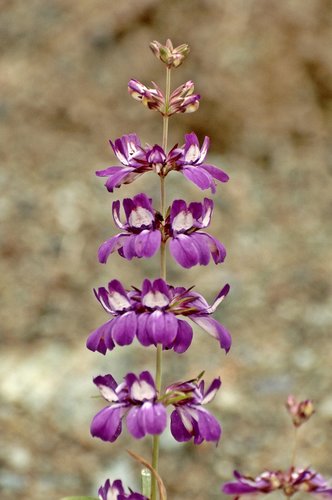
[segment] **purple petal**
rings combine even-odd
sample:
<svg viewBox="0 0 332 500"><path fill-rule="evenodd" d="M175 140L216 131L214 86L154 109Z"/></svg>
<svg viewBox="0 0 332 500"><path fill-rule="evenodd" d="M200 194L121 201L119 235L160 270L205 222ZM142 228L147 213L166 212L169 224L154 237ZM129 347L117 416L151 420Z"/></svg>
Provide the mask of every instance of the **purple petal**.
<svg viewBox="0 0 332 500"><path fill-rule="evenodd" d="M194 166L187 165L183 166L181 171L185 177L196 185L203 190L210 188L212 193L216 192L215 184L211 175L199 166Z"/></svg>
<svg viewBox="0 0 332 500"><path fill-rule="evenodd" d="M100 263L106 263L108 258L110 254L117 250L124 245L126 238L130 237L130 235L126 233L121 233L117 235L106 241L99 247L98 254L98 259Z"/></svg>
<svg viewBox="0 0 332 500"><path fill-rule="evenodd" d="M158 230L153 231L149 230L144 230L139 234L135 236L135 244L134 244L137 257L142 257L147 258L151 257L159 250L161 242L161 232Z"/></svg>
<svg viewBox="0 0 332 500"><path fill-rule="evenodd" d="M193 331L191 327L187 322L182 320L178 320L178 327L177 334L172 346L175 352L179 353L183 353L184 352L188 349L191 344L193 335Z"/></svg>
<svg viewBox="0 0 332 500"><path fill-rule="evenodd" d="M97 386L100 391L102 395L106 400L111 402L118 401L118 397L115 391L118 386L118 385L112 375L108 374L104 376L98 376L93 379L93 383Z"/></svg>
<svg viewBox="0 0 332 500"><path fill-rule="evenodd" d="M191 437L191 432L189 432L183 423L183 422L179 413L178 409L176 409L172 412L171 417L171 432L174 438L179 442L185 442L190 440L192 436Z"/></svg>
<svg viewBox="0 0 332 500"><path fill-rule="evenodd" d="M153 342L148 334L147 323L149 321L150 315L149 313L143 313L139 315L138 315L137 319L138 323L137 330L137 337L140 343L144 346L149 346L153 344Z"/></svg>
<svg viewBox="0 0 332 500"><path fill-rule="evenodd" d="M174 340L176 336L178 327L178 321L176 317L171 313L167 313L157 310L152 313L151 314L146 326L147 327L148 335L155 345L159 343L167 348Z"/></svg>
<svg viewBox="0 0 332 500"><path fill-rule="evenodd" d="M220 346L227 353L231 346L232 341L231 336L227 329L216 320L208 316L202 315L189 315L190 319L193 321L209 334L218 340L219 340Z"/></svg>
<svg viewBox="0 0 332 500"><path fill-rule="evenodd" d="M209 388L206 392L201 402L201 404L206 404L212 401L214 398L221 385L221 382L220 377L218 377L213 380Z"/></svg>
<svg viewBox="0 0 332 500"><path fill-rule="evenodd" d="M107 349L112 350L115 346L114 342L113 342L111 333L113 318L111 320L99 327L89 335L86 345L88 349L94 352L97 351L103 354L106 354Z"/></svg>
<svg viewBox="0 0 332 500"><path fill-rule="evenodd" d="M113 326L112 333L113 339L119 346L129 345L132 343L135 336L136 335L137 325L136 313L134 311L130 311L118 317L113 320Z"/></svg>
<svg viewBox="0 0 332 500"><path fill-rule="evenodd" d="M128 225L129 224L123 224L120 219L120 202L121 201L117 200L113 202L112 207L112 213L115 224L122 230L127 229Z"/></svg>
<svg viewBox="0 0 332 500"><path fill-rule="evenodd" d="M200 159L201 154L198 139L195 133L191 132L193 133L187 134L185 136L184 159L186 161L184 162L193 163Z"/></svg>
<svg viewBox="0 0 332 500"><path fill-rule="evenodd" d="M209 441L213 441L218 442L221 436L221 428L219 423L215 417L203 408L199 408L201 409L197 409L198 417L198 424L199 432L201 436L204 440Z"/></svg>
<svg viewBox="0 0 332 500"><path fill-rule="evenodd" d="M127 416L127 426L128 430L134 437L139 439L147 434L157 435L162 433L166 427L167 419L167 415L165 407L160 403L145 402L141 407L135 407L130 410Z"/></svg>
<svg viewBox="0 0 332 500"><path fill-rule="evenodd" d="M113 405L112 407L108 407L103 409L99 412L95 416L92 421L90 430L92 437L98 437L104 441L114 442L120 434L122 429L121 421L123 410L123 405L119 406Z"/></svg>
<svg viewBox="0 0 332 500"><path fill-rule="evenodd" d="M228 294L230 290L230 285L228 284L226 284L221 290L216 297L213 303L206 311L209 313L213 313L216 309L218 306L224 299Z"/></svg>
<svg viewBox="0 0 332 500"><path fill-rule="evenodd" d="M223 485L222 490L223 493L233 495L244 495L244 494L257 492L257 488L254 487L246 484L233 482L228 482Z"/></svg>
<svg viewBox="0 0 332 500"><path fill-rule="evenodd" d="M217 264L223 262L226 256L226 251L223 245L216 239L207 233L196 232L192 236L199 247L201 251L201 256L199 264L205 265L209 262L210 258L210 252L213 257L215 263ZM208 262L205 261L208 259Z"/></svg>
<svg viewBox="0 0 332 500"><path fill-rule="evenodd" d="M229 179L229 177L225 172L218 168L212 165L204 164L203 164L199 166L206 171L213 177L221 182L227 182Z"/></svg>
<svg viewBox="0 0 332 500"><path fill-rule="evenodd" d="M108 285L109 299L109 303L111 307L114 311L123 311L127 309L132 305L126 291L119 280L112 280Z"/></svg>
<svg viewBox="0 0 332 500"><path fill-rule="evenodd" d="M185 234L178 234L176 238L171 239L170 244L170 250L171 254L178 264L185 268L190 268L198 264L199 258L199 250L195 242L192 237Z"/></svg>

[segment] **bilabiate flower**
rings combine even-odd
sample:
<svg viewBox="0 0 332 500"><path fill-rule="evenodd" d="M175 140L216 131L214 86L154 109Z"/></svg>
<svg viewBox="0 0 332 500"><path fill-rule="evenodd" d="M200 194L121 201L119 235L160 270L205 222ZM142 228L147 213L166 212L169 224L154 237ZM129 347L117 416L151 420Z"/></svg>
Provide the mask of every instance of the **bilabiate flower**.
<svg viewBox="0 0 332 500"><path fill-rule="evenodd" d="M218 442L222 431L219 423L214 416L210 413L202 406L212 401L221 385L221 378L215 378L209 387L205 392L203 379L199 383L195 380L182 383L181 382L173 384L166 389L166 394L173 395L183 394L186 397L173 404L175 408L171 415L171 432L174 438L180 442L188 441L193 438L195 444L199 444L204 441L211 441Z"/></svg>
<svg viewBox="0 0 332 500"><path fill-rule="evenodd" d="M139 493L130 491L130 493L126 493L121 480L116 480L111 484L109 479L107 479L104 485L99 488L98 492L99 500L148 500L148 498L144 496Z"/></svg>
<svg viewBox="0 0 332 500"><path fill-rule="evenodd" d="M132 373L128 373L124 378L124 382L118 385L112 375L98 376L93 380L99 389L102 396L111 404L98 412L91 424L91 433L93 437L97 437L105 441L114 442L120 434L122 430L122 421L125 416L128 431L134 437L139 439L145 436L146 434L157 435L162 433L166 426L167 418L166 410L163 404L157 401L157 393L154 381L151 375L148 371L144 371L138 376Z"/></svg>
<svg viewBox="0 0 332 500"><path fill-rule="evenodd" d="M87 347L93 351L98 351L105 354L107 349L112 350L116 344L122 346L131 344L136 336L140 343L145 346L161 344L164 349L172 349L179 353L185 352L191 344L193 333L191 326L183 320L177 318L181 315L187 317L212 336L218 340L221 348L228 352L231 345L231 336L224 326L210 316L228 293L230 285L226 285L219 293L211 307L201 295L191 289L170 286L162 278L152 281L144 279L141 290L135 288L127 292L118 280L111 281L108 285L108 289L101 287L95 291L96 297L103 307L113 318L90 334L87 341Z"/></svg>
<svg viewBox="0 0 332 500"><path fill-rule="evenodd" d="M185 134L185 144L181 147L182 153L181 159L177 163L175 168L179 171L189 180L203 190L210 188L213 194L216 190L216 185L215 180L222 182L226 182L230 179L227 174L213 165L205 163L204 162L209 146L209 138L206 136L203 143L202 148L200 148L198 139L195 133Z"/></svg>
<svg viewBox="0 0 332 500"><path fill-rule="evenodd" d="M120 219L120 201L113 202L112 210L114 222L123 232L104 242L99 249L98 254L99 262L106 263L110 254L117 250L120 255L130 261L133 257L144 258L152 257L160 248L161 240L160 222L155 211L152 206L152 200L147 197L143 192L132 199L127 198L123 200L123 206L126 218L126 222L122 223Z"/></svg>
<svg viewBox="0 0 332 500"><path fill-rule="evenodd" d="M182 200L175 200L172 204L169 217L170 247L170 251L174 259L182 266L186 268L190 268L198 264L205 265L209 263L211 254L216 264L223 262L226 256L226 251L223 245L216 239L209 234L201 231L200 230L209 226L213 208L213 201L209 199L205 198L204 203L192 202L187 206L186 202Z"/></svg>

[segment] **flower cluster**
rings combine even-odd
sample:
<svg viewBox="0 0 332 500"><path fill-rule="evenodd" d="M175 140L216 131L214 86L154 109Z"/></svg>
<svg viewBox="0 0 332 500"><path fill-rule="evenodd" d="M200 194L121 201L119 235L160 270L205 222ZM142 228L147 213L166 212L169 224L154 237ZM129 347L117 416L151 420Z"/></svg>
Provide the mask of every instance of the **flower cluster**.
<svg viewBox="0 0 332 500"><path fill-rule="evenodd" d="M116 344L120 346L130 345L136 337L143 346L162 344L163 349L174 349L175 352L182 353L188 349L192 341L193 333L192 327L177 316L184 316L198 325L206 332L219 341L220 347L228 352L231 345L231 337L227 329L216 320L210 316L228 293L230 285L225 285L219 293L211 306L206 301L204 297L191 289L169 285L161 278L152 281L144 279L141 290L136 288L127 292L118 280L113 280L108 284L108 288L102 287L95 291L96 298L102 306L112 317L109 321L98 328L89 335L86 346L93 351L98 351L105 354L107 349L112 350Z"/></svg>
<svg viewBox="0 0 332 500"><path fill-rule="evenodd" d="M174 438L180 442L187 441L193 438L196 445L204 441L211 441L218 442L221 435L221 429L220 425L213 415L202 406L212 401L221 384L220 378L215 379L205 392L204 387L204 381L193 380L185 382L178 382L166 388L164 397L158 398L155 383L149 371L144 371L138 376L132 373L128 373L121 384L117 384L112 375L97 376L94 381L104 399L111 404L100 411L94 418L91 425L91 435L106 441L115 442L122 430L122 421L125 417L128 432L137 439L143 438L146 434L155 435L161 434L165 430L167 423L166 405L171 405L175 408L171 415L171 432Z"/></svg>
<svg viewBox="0 0 332 500"><path fill-rule="evenodd" d="M213 211L213 200L206 198L201 202L187 202L182 199L173 200L169 207L165 207L164 180L170 172L178 172L200 189L215 192L217 182L225 183L229 179L226 173L206 161L210 138L205 137L201 146L195 133L186 134L184 144L167 149L168 119L178 113L189 113L198 110L201 95L195 93L194 83L190 80L171 91L169 71L181 65L190 50L186 44L175 47L168 39L165 46L154 40L150 46L156 57L166 65L166 86L165 93L155 82L150 88L133 78L128 83L129 94L149 109L158 111L163 117L163 144L142 144L136 133L126 134L110 143L117 160L116 164L96 172L97 177L106 177L105 186L110 193L119 187L133 182L142 175L149 172L159 175L161 184L160 211L154 208L152 200L145 192L123 200L123 217L120 200L113 201L112 208L113 219L120 232L102 243L98 251L99 262L105 264L114 251L129 261L135 258L150 258L160 251L161 257L161 277L156 279L144 279L140 288L126 289L118 279L112 279L106 286L94 290L96 298L110 318L90 334L87 340L88 349L104 354L118 346L128 346L136 339L143 347L156 346L156 379L146 370L137 375L128 372L120 384L109 374L96 376L93 381L108 404L92 418L91 435L107 442L113 442L120 436L124 424L131 435L138 440L148 435L153 435L152 465L147 468L153 472L151 480L151 500L156 500L156 489L158 457L158 437L166 429L168 418L166 408L170 407L170 431L177 442L193 441L196 445L204 441L218 443L222 433L220 423L205 407L214 397L221 385L221 378L215 378L207 388L201 378L173 383L162 392L161 373L161 356L163 350L173 350L177 353L184 353L192 343L193 329L189 321L197 325L218 341L220 348L227 353L231 346L231 336L225 327L212 315L229 292L229 284L222 287L211 306L195 289L166 283L166 244L175 262L186 269L196 265L221 264L225 259L226 251L222 243L205 230L210 224ZM108 481L99 489L99 500L148 500L139 493L126 493L120 480Z"/></svg>
<svg viewBox="0 0 332 500"><path fill-rule="evenodd" d="M209 146L209 138L205 137L202 147L200 148L198 139L195 133L186 134L184 146L179 147L176 145L167 153L158 145L151 146L147 145L143 147L137 134L133 133L117 138L114 143L110 141L114 153L122 165L112 166L96 172L96 176L107 177L105 185L110 192L123 184L127 184L133 182L138 177L147 172L154 172L163 178L171 171L178 171L202 190L209 189L214 193L216 190L216 180L220 182L227 182L229 178L227 174L215 166L204 162Z"/></svg>
<svg viewBox="0 0 332 500"><path fill-rule="evenodd" d="M120 217L120 201L113 202L113 218L115 223L122 232L103 243L99 249L98 254L99 262L106 263L109 256L116 251L123 257L130 260L134 257L143 258L151 257L160 249L161 243L170 239L170 252L175 261L183 267L188 268L198 264L207 265L210 261L211 255L216 264L223 262L226 255L226 251L223 245L215 238L200 230L209 226L213 209L213 201L205 198L203 203L193 202L187 205L184 200L174 200L170 208L169 215L163 222L161 214L153 208L152 200L142 193L131 199L127 198L123 200L123 207L125 214L126 222L122 223Z"/></svg>
<svg viewBox="0 0 332 500"><path fill-rule="evenodd" d="M235 495L234 500L238 499L244 495L253 494L267 494L277 490L282 490L286 497L290 497L299 492L303 492L313 494L320 494L328 497L332 497L332 486L329 486L327 482L322 475L310 468L302 469L297 469L293 467L286 471L266 471L255 478L243 475L237 471L233 471L236 481L224 484L222 490L224 494Z"/></svg>
<svg viewBox="0 0 332 500"><path fill-rule="evenodd" d="M169 102L166 102L165 97L158 85L152 82L153 87L149 88L137 80L133 79L128 82L128 92L134 99L142 102L147 108L160 112L163 116L167 116L169 117L177 113L189 113L194 112L199 108L200 94L194 94L194 84L192 81L188 81L180 86L170 95Z"/></svg>

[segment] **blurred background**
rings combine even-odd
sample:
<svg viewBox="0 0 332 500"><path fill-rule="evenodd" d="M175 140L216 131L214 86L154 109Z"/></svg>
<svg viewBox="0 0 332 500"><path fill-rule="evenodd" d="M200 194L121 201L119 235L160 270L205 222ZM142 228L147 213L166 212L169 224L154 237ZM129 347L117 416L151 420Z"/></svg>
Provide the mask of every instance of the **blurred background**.
<svg viewBox="0 0 332 500"><path fill-rule="evenodd" d="M85 350L87 334L108 319L91 293L94 286L105 285L112 277L139 286L143 278L158 276L158 259L128 262L114 255L106 266L98 264L96 254L99 244L115 232L111 214L111 201L146 191L158 202L158 180L151 173L110 195L93 171L117 164L107 141L136 130L143 142L161 142L161 119L158 113L150 112L127 94L127 80L135 77L147 85L152 79L164 87L164 67L147 48L150 41L171 38L176 45L186 42L192 47L190 57L173 74L173 88L191 78L202 97L199 112L171 118L169 144L183 143L184 133L195 131L202 141L205 134L211 137L209 161L228 171L231 181L217 188L212 233L224 243L229 253L224 265L184 270L168 260L169 282L196 287L210 302L226 281L231 284L231 293L214 315L233 333L233 346L227 358L212 338L197 329L192 347L185 355L165 354L165 384L195 376L205 368L207 381L220 374L224 385L210 408L220 420L225 433L218 447L175 443L169 435L163 436L160 469L172 500L221 499L220 484L230 479L234 468L255 475L265 468L280 468L289 466L292 430L283 404L288 394L314 399L318 411L301 434L298 465L310 465L331 477L332 405L331 382L331 223L332 4L331 0L115 0L0 0L0 91L1 220L0 499L57 500L63 495L95 494L107 477L124 479L124 483L136 488L139 468L125 452L127 447L149 459L150 440L135 442L124 432L114 445L89 437L90 420L103 405L91 381L94 375L111 372L119 381L130 370L154 369L154 350L135 345L117 349L105 356ZM168 202L177 197L199 201L206 195L175 172L167 178Z"/></svg>

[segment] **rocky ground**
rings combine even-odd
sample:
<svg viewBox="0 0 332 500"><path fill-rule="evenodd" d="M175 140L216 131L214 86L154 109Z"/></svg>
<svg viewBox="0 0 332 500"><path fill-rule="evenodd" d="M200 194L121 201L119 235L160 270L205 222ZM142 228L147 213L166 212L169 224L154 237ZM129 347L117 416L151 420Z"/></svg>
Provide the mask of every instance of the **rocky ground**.
<svg viewBox="0 0 332 500"><path fill-rule="evenodd" d="M101 406L91 380L93 375L110 371L119 379L129 370L154 369L154 350L137 346L119 348L106 357L85 351L86 335L106 319L90 290L114 277L138 285L143 277L158 275L158 260L126 262L115 255L105 267L96 262L96 248L114 230L110 212L112 200L145 191L158 198L157 181L149 174L111 196L93 172L114 162L107 140L136 130L144 141L152 143L161 141L161 122L157 113L148 112L127 95L126 84L132 76L148 84L152 79L163 85L163 66L149 53L148 42L171 37L175 43L189 42L192 50L190 58L175 74L174 85L192 78L202 98L198 113L172 118L169 142L182 142L184 132L196 131L200 138L211 136L210 160L230 173L231 181L218 189L215 199L216 211L211 232L219 237L229 250L225 265L184 271L169 262L169 281L193 285L211 301L225 282L231 283L231 293L215 315L232 331L234 346L226 359L212 339L199 331L187 355L165 354L165 383L193 376L206 368L206 377L222 376L223 386L212 407L225 431L219 447L181 445L164 436L161 469L171 500L221 499L220 483L231 478L234 467L253 475L268 467L279 468L289 464L291 429L283 405L288 393L315 400L317 412L300 437L299 465L310 465L332 477L331 313L331 254L332 4L330 0L123 0L119 2L84 0L1 0L0 5L0 76L1 238L0 469L0 499L55 500L70 494L94 494L106 477L123 477L134 487L139 470L125 452L128 447L149 458L150 442L133 442L125 433L111 446L89 437L90 419ZM175 174L167 179L168 200L180 196L201 201L204 194Z"/></svg>

